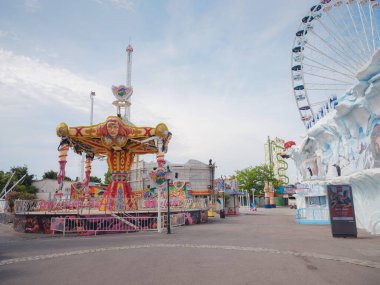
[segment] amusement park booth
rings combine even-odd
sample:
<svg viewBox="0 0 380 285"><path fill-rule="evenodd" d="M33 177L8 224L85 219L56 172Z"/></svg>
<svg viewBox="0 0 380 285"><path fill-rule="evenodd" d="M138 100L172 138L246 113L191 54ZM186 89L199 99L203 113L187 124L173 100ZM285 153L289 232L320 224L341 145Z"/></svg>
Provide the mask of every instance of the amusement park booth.
<svg viewBox="0 0 380 285"><path fill-rule="evenodd" d="M295 219L297 223L302 224L330 224L330 219L329 210L327 202L327 189L326 185L322 185L317 182L308 182L306 183L298 184L294 190L296 194L292 195L296 198L296 203L297 209L295 215Z"/></svg>
<svg viewBox="0 0 380 285"><path fill-rule="evenodd" d="M225 210L227 215L237 215L241 212L239 211L240 207L240 201L239 196L244 195L245 195L245 192L240 192L236 190L225 190Z"/></svg>

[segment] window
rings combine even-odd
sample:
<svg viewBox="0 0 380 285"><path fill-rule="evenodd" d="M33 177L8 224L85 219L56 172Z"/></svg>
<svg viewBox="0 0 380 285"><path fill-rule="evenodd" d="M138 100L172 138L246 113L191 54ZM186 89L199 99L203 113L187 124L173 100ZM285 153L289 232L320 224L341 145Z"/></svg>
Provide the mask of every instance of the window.
<svg viewBox="0 0 380 285"><path fill-rule="evenodd" d="M313 197L306 197L307 206L310 207L322 207L326 205L326 196L315 196Z"/></svg>

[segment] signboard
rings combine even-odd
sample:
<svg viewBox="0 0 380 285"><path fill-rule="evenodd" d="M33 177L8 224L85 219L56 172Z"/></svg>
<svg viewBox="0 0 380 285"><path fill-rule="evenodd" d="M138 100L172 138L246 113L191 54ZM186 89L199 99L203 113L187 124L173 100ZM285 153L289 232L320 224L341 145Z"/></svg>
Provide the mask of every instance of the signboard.
<svg viewBox="0 0 380 285"><path fill-rule="evenodd" d="M162 167L158 167L150 173L150 176L151 180L159 186L163 185L163 183L167 180L165 179L166 169Z"/></svg>
<svg viewBox="0 0 380 285"><path fill-rule="evenodd" d="M357 231L355 218L355 214L353 202L352 190L350 185L328 185L327 187L329 206L331 225L332 233L333 237L357 237Z"/></svg>

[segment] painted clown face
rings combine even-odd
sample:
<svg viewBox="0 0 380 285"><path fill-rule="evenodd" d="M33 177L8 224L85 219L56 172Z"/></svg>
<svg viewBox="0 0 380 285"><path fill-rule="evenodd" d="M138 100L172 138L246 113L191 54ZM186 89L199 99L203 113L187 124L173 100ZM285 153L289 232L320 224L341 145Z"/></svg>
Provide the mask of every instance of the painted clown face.
<svg viewBox="0 0 380 285"><path fill-rule="evenodd" d="M118 123L113 121L109 121L108 123L107 121L107 129L108 133L112 138L116 138L119 132L119 125Z"/></svg>

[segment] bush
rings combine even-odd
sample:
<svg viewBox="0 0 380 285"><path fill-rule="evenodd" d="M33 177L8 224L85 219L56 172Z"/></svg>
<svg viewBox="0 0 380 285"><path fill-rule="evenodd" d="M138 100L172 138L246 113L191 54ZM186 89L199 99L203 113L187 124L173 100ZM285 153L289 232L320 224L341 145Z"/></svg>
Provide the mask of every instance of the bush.
<svg viewBox="0 0 380 285"><path fill-rule="evenodd" d="M11 192L7 194L5 198L8 203L8 211L12 213L14 210L14 201L17 200L32 200L36 199L36 195L31 193L21 192Z"/></svg>

